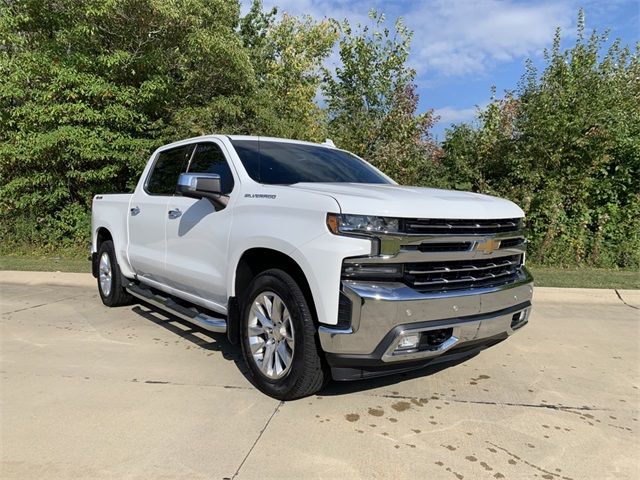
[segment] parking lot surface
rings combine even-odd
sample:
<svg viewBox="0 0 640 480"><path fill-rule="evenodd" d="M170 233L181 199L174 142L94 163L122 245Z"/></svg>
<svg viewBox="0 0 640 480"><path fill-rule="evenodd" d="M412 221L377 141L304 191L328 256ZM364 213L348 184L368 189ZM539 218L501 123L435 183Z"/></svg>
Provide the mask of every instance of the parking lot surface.
<svg viewBox="0 0 640 480"><path fill-rule="evenodd" d="M0 330L0 478L7 479L131 478L166 479L404 478L481 479L521 478L562 479L640 478L640 291L588 290L539 288L534 291L534 310L528 326L506 341L456 365L368 381L332 384L320 395L285 403L264 396L247 381L239 349L227 343L223 335L214 335L141 305L108 310L100 302L92 277L83 274L0 272L1 319Z"/></svg>

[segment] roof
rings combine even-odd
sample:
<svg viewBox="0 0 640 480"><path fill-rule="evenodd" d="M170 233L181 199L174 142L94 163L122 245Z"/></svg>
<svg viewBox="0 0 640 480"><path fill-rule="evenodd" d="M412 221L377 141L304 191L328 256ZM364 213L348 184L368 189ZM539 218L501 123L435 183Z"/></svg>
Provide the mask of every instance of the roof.
<svg viewBox="0 0 640 480"><path fill-rule="evenodd" d="M328 148L336 148L335 145L327 143L317 143L291 139L273 137L246 135L235 135L213 134L206 135L182 139L162 146L157 150L164 150L190 143L206 140L212 138L217 138L226 137L232 140L249 140L265 142L282 142L305 145L309 145Z"/></svg>
<svg viewBox="0 0 640 480"><path fill-rule="evenodd" d="M284 142L289 143L309 145L327 147L331 145L319 143L283 138L262 136L242 135L227 135L228 138L232 140L258 140L264 142Z"/></svg>

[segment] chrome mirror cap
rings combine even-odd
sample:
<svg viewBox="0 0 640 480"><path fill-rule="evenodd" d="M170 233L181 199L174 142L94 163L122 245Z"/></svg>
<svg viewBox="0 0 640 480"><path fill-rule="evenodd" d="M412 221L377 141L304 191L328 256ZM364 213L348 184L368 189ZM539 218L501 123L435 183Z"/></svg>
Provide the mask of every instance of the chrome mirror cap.
<svg viewBox="0 0 640 480"><path fill-rule="evenodd" d="M179 177L177 187L178 192L185 196L196 198L215 197L222 195L221 180L220 175L211 173L182 173Z"/></svg>

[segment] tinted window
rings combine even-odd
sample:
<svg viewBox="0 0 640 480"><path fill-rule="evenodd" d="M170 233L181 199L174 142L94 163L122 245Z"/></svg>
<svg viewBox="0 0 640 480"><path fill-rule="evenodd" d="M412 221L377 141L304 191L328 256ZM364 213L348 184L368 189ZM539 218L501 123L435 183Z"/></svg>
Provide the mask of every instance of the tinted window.
<svg viewBox="0 0 640 480"><path fill-rule="evenodd" d="M214 143L206 143L198 145L189 165L188 171L196 173L214 173L220 175L221 179L222 192L226 194L230 193L233 189L234 182L232 174L229 166L220 147Z"/></svg>
<svg viewBox="0 0 640 480"><path fill-rule="evenodd" d="M159 154L146 187L147 192L154 195L173 195L176 191L177 182L180 173L184 172L191 153L193 148L193 144L164 151Z"/></svg>
<svg viewBox="0 0 640 480"><path fill-rule="evenodd" d="M292 184L300 182L339 182L389 184L390 182L372 167L351 154L331 148L310 145L281 142L250 140L233 140L232 143L250 177L257 182L268 184Z"/></svg>

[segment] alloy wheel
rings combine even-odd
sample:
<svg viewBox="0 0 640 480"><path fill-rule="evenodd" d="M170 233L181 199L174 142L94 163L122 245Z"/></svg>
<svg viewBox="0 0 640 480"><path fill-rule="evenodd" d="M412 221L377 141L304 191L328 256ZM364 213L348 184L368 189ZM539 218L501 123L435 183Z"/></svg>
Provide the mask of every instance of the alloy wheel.
<svg viewBox="0 0 640 480"><path fill-rule="evenodd" d="M99 275L100 287L103 294L106 298L110 295L112 287L112 271L111 262L108 253L104 252L100 257L99 270Z"/></svg>
<svg viewBox="0 0 640 480"><path fill-rule="evenodd" d="M268 378L273 380L281 378L288 373L292 365L295 346L293 323L288 309L281 297L272 292L268 291L259 294L254 300L250 310L247 324L249 345L251 350L251 357L262 374Z"/></svg>

